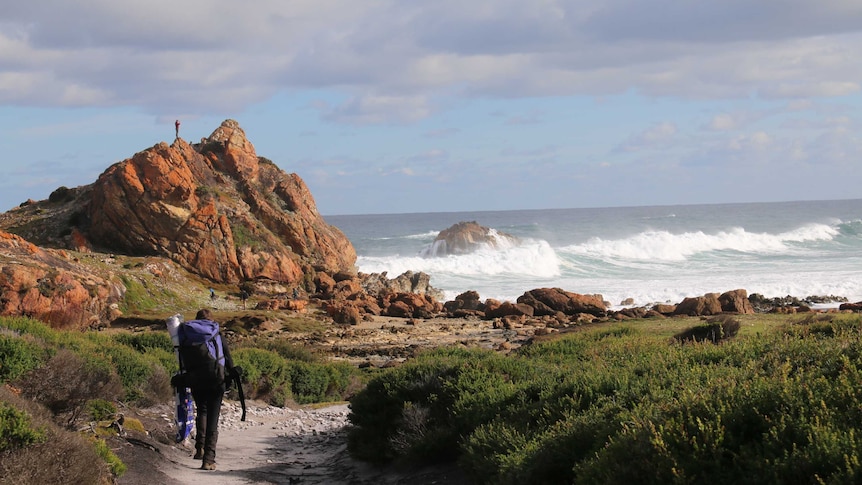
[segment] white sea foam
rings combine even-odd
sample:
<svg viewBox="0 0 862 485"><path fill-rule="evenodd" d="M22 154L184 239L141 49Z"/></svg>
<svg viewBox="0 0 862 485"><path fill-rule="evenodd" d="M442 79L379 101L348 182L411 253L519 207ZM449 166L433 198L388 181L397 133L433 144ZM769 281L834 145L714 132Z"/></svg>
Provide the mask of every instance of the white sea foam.
<svg viewBox="0 0 862 485"><path fill-rule="evenodd" d="M707 234L702 231L674 234L668 231L646 231L627 238L616 240L607 240L597 237L592 238L585 243L561 248L561 252L604 259L682 261L696 254L715 251L735 251L747 253L779 253L791 250L787 243L823 240L829 240L838 234L838 230L831 226L820 224L812 224L781 234L753 233L741 228L736 228L711 234Z"/></svg>
<svg viewBox="0 0 862 485"><path fill-rule="evenodd" d="M485 248L466 255L451 255L443 257L425 258L419 256L405 257L398 256L372 257L360 256L357 261L360 271L368 273L377 273L386 271L391 275L400 274L408 270L425 272L431 274L443 274L465 276L510 274L527 277L551 277L559 275L561 263L555 252L546 241L536 240L528 240L519 245L497 250Z"/></svg>
<svg viewBox="0 0 862 485"><path fill-rule="evenodd" d="M520 246L494 250L486 249L466 255L421 259L418 252L436 237L439 228L451 225L451 218L432 214L387 216L375 219L372 228L365 219L356 219L355 232L363 237L352 240L357 247L359 271L368 273L385 271L392 277L407 271L423 271L431 276L431 285L443 291L447 301L467 290L477 290L482 297L513 301L530 289L553 286L577 293L599 293L614 306L631 297L638 306L661 302L677 303L686 297L741 288L769 297L823 295L845 296L852 301L862 301L862 200L837 203L750 204L706 210L701 206L647 209L557 210L464 215L461 220L491 219L486 224L521 238ZM411 227L409 236L396 235Z"/></svg>
<svg viewBox="0 0 862 485"><path fill-rule="evenodd" d="M404 236L405 239L424 240L432 240L438 236L439 231L429 231L424 233L414 234Z"/></svg>

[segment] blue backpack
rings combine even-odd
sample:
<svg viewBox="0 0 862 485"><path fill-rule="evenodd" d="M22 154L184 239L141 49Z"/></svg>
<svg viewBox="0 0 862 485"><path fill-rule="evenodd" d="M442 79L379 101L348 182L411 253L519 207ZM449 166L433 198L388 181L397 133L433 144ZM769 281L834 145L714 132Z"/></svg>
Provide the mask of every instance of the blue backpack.
<svg viewBox="0 0 862 485"><path fill-rule="evenodd" d="M223 384L225 380L225 358L218 323L208 320L192 320L183 323L178 327L180 366L181 372L185 374L185 381L189 387L215 388Z"/></svg>

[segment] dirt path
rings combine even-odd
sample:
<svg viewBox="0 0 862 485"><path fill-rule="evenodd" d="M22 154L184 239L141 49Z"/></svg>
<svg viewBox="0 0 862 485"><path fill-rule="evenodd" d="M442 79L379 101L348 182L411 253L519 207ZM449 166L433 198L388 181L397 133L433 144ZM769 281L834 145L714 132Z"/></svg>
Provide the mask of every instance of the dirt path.
<svg viewBox="0 0 862 485"><path fill-rule="evenodd" d="M351 459L347 453L346 432L348 405L344 404L317 409L284 409L250 403L246 422L239 421L240 409L237 403L227 401L223 407L217 458L217 471L204 471L199 469L200 461L192 459L193 447L189 443L171 446L161 445L154 448L135 443L122 447L120 456L128 466L128 472L119 480L119 484L134 485L161 483L183 484L214 483L227 485L242 484L353 484L360 485L383 484L460 484L467 483L454 467L413 470L382 469Z"/></svg>

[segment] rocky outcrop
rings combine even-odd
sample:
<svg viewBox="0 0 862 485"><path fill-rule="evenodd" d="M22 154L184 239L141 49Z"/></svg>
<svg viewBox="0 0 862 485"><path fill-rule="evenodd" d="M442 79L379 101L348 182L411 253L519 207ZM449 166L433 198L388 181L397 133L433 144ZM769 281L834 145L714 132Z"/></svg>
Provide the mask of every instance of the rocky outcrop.
<svg viewBox="0 0 862 485"><path fill-rule="evenodd" d="M716 315L722 312L721 304L718 293L709 293L698 297L687 297L681 302L677 306L673 314L676 315L693 316L712 315Z"/></svg>
<svg viewBox="0 0 862 485"><path fill-rule="evenodd" d="M444 297L443 292L430 285L430 277L427 273L419 272L407 271L392 279L389 279L386 272L381 273L359 274L362 289L368 293L374 295L389 292L413 293L430 296L436 300L442 300Z"/></svg>
<svg viewBox="0 0 862 485"><path fill-rule="evenodd" d="M570 292L557 288L539 288L527 292L517 299L517 303L533 307L535 316L553 315L559 312L566 315L575 315L581 313L585 313L597 316L606 316L607 307L601 295L584 295Z"/></svg>
<svg viewBox="0 0 862 485"><path fill-rule="evenodd" d="M42 249L16 235L0 231L0 304L0 314L8 316L29 316L43 321L56 327L77 328L96 327L118 315L116 303L121 301L126 289L121 283L107 280L88 271L63 251Z"/></svg>
<svg viewBox="0 0 862 485"><path fill-rule="evenodd" d="M533 317L535 313L535 309L531 306L524 303L514 303L507 301L501 302L490 299L485 302L485 318L490 319L499 318L503 318L511 316L524 317Z"/></svg>
<svg viewBox="0 0 862 485"><path fill-rule="evenodd" d="M751 314L755 313L752 305L748 298L747 290L743 289L736 289L721 294L718 299L721 305L721 310L728 313Z"/></svg>
<svg viewBox="0 0 862 485"><path fill-rule="evenodd" d="M453 315L457 312L484 312L485 306L480 300L480 296L478 292L471 290L457 295L454 300L448 301L444 303L444 310ZM463 313L457 316L462 316L465 314Z"/></svg>
<svg viewBox="0 0 862 485"><path fill-rule="evenodd" d="M839 306L839 310L841 311L862 312L862 302L848 302L846 303L841 303Z"/></svg>
<svg viewBox="0 0 862 485"><path fill-rule="evenodd" d="M423 249L419 255L426 257L432 257L452 255L468 254L480 249L502 249L518 245L518 239L508 234L479 225L476 221L470 222L460 222L440 232L431 245Z"/></svg>
<svg viewBox="0 0 862 485"><path fill-rule="evenodd" d="M721 294L715 293L708 293L702 296L696 297L688 297L678 304L672 313L673 315L694 316L705 316L716 315L724 313L750 314L755 313L754 308L748 298L746 289L736 289Z"/></svg>
<svg viewBox="0 0 862 485"><path fill-rule="evenodd" d="M160 143L108 168L92 186L79 230L93 247L137 255L162 255L175 261L188 270L216 282L231 283L260 278L293 284L301 282L305 273L353 271L356 257L354 247L338 229L326 223L317 211L314 200L304 183L296 174L287 174L266 159L259 158L236 121L228 120L199 144L191 145L179 138L172 144Z"/></svg>

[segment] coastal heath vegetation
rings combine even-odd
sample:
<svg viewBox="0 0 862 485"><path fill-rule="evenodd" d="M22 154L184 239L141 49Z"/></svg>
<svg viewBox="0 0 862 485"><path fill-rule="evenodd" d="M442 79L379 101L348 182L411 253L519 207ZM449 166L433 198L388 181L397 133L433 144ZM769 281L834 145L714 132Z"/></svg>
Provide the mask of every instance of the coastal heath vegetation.
<svg viewBox="0 0 862 485"><path fill-rule="evenodd" d="M78 428L93 429L87 423L114 419L117 407L142 407L173 402L170 376L179 369L168 331L114 332L72 331L52 328L41 321L19 317L0 317L0 483L42 483L109 483L125 471L125 466L106 444L104 433L80 433ZM361 371L348 364L328 362L306 350L279 341L267 342L250 339L234 349L234 361L244 369L243 386L249 399L261 399L280 406L292 403L315 403L323 401L343 401L363 385L366 379Z"/></svg>
<svg viewBox="0 0 862 485"><path fill-rule="evenodd" d="M646 331L636 323L601 326L530 345L506 356L486 350L441 349L425 352L409 363L376 376L352 400L349 446L352 455L376 462L456 462L475 483L512 484L576 483L581 484L711 484L850 484L862 482L862 318L856 314L829 314L818 317L798 318L760 332L735 335L739 326L729 318L700 324L669 337L666 333Z"/></svg>

